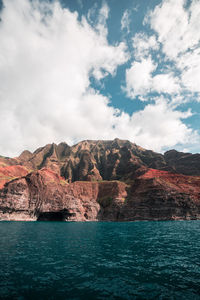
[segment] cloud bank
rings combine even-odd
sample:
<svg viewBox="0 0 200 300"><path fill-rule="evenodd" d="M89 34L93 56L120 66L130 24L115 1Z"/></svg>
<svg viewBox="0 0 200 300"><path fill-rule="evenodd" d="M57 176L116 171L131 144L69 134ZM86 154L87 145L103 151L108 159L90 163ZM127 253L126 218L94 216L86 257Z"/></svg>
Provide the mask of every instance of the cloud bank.
<svg viewBox="0 0 200 300"><path fill-rule="evenodd" d="M1 92L0 96L1 106L0 112L1 143L1 153L12 154L26 148L34 148L49 142L66 140L70 143L87 138L109 138L115 135L113 128L116 122L120 121L120 116L117 110L108 105L109 99L100 94L90 87L90 77L100 80L109 74L114 75L117 67L128 59L125 43L120 43L115 46L108 45L106 35L105 20L108 14L107 6L103 6L99 13L99 18L95 28L91 27L85 18L78 22L78 14L62 8L58 2L52 4L45 2L18 0L7 0L1 15L0 34L0 76Z"/></svg>
<svg viewBox="0 0 200 300"><path fill-rule="evenodd" d="M108 29L106 23L109 13L109 6L104 2L98 14L96 23L92 26L85 16L80 19L77 12L72 12L66 8L62 8L59 2L53 2L21 0L6 0L1 14L0 31L0 135L0 155L17 155L25 148L32 150L47 143L65 141L71 144L84 139L112 139L116 137L128 139L145 147L160 151L165 147L171 147L179 143L187 144L199 137L181 121L191 115L189 111L185 114L174 109L164 97L153 99L153 103L147 105L143 110L130 115L111 106L109 98L96 89L92 88L91 79L101 81L108 76L115 76L118 67L129 61L130 53L125 42L120 42L114 45L109 44L107 37ZM148 17L151 26L157 33L159 38L140 35L133 38L135 57L130 66L126 71L126 91L130 98L137 96L145 97L149 93L154 90L160 93L178 94L180 87L180 82L192 90L197 91L200 85L189 81L190 72L198 72L199 67L193 64L189 69L184 66L192 59L187 51L182 58L176 60L177 68L182 68L183 72L181 79L173 75L171 71L164 74L152 75L157 65L150 55L149 50L157 51L161 43L164 53L171 59L175 59L180 56L180 44L175 52L171 53L168 46L169 28L159 32L161 26L156 24L163 6L158 6ZM123 14L122 28L129 28L128 15ZM199 54L194 40L193 51L199 60ZM169 4L174 2L163 1Z"/></svg>
<svg viewBox="0 0 200 300"><path fill-rule="evenodd" d="M125 79L126 83L124 89L128 97L142 101L147 101L151 100L155 104L151 107L161 116L160 122L158 117L156 118L159 131L158 135L163 133L163 139L158 138L157 149L159 143L167 146L187 143L197 145L200 143L200 138L198 133L185 125L182 120L192 116L191 110L181 111L179 106L184 103L189 103L192 101L200 101L200 30L200 2L195 0L189 3L183 0L174 1L172 0L164 0L147 14L143 23L149 30L146 32L140 32L135 34L132 39L133 43L133 58L130 67L126 69ZM150 137L154 141L154 134L158 131L153 127L154 119L146 132L146 139L150 141ZM147 120L147 114L151 115L148 104L143 111L135 114L134 118L140 114ZM138 138L143 144L144 135L140 134ZM143 125L143 129L145 128L146 120ZM136 120L142 124L141 120ZM169 142L167 145L166 138Z"/></svg>

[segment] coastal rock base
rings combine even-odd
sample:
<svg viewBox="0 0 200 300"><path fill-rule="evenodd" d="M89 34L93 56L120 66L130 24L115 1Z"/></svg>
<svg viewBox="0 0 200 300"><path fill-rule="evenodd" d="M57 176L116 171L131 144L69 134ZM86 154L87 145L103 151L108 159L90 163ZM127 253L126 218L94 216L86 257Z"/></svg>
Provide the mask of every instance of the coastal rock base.
<svg viewBox="0 0 200 300"><path fill-rule="evenodd" d="M126 182L116 181L78 181L69 183L57 174L46 168L29 173L25 176L14 179L6 183L0 191L0 220L45 221L121 221L148 220L170 220L193 219L200 219L200 177L187 176L153 169L149 169L143 172L135 178Z"/></svg>

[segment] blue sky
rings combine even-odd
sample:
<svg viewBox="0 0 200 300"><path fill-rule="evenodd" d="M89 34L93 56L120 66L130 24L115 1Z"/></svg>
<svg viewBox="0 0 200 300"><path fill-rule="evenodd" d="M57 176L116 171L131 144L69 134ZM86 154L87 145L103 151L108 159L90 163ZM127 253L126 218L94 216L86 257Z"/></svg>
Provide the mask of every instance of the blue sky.
<svg viewBox="0 0 200 300"><path fill-rule="evenodd" d="M1 10L0 35L0 120L1 124L0 147L0 155L17 155L26 148L33 151L37 147L53 142L58 143L62 141L72 144L84 139L112 139L116 137L129 140L145 148L160 152L174 148L181 151L196 153L200 151L200 28L200 2L196 0L191 1L177 0L153 0L128 0L124 1L114 0L105 1L79 0L46 1L12 0L4 0Z"/></svg>

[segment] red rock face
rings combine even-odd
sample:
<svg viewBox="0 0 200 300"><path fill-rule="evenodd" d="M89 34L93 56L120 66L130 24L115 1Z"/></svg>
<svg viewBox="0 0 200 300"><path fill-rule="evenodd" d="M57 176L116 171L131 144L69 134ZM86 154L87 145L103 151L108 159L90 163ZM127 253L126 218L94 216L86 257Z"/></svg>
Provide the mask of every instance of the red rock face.
<svg viewBox="0 0 200 300"><path fill-rule="evenodd" d="M200 177L196 177L188 176L150 169L144 174L138 177L131 186L130 196L127 204L129 208L124 215L127 220L153 220L188 219L200 219Z"/></svg>
<svg viewBox="0 0 200 300"><path fill-rule="evenodd" d="M48 213L61 213L64 220L74 220L78 221L93 220L93 221L101 219L100 215L101 211L101 205L106 206L111 204L106 202L111 196L113 201L122 201L127 194L126 191L126 184L121 182L81 182L79 181L69 184L62 178L51 170L44 169L29 174L22 178L13 180L6 184L2 190L0 190L0 205L2 213L1 218L9 218L8 214L12 215L13 211L15 214L15 219L22 218L23 213L28 214L33 220L38 219L48 218Z"/></svg>
<svg viewBox="0 0 200 300"><path fill-rule="evenodd" d="M28 172L27 168L24 167L19 165L13 165L11 166L6 166L0 167L0 189L3 188L3 187L5 183L10 181L16 178L24 176L28 174Z"/></svg>
<svg viewBox="0 0 200 300"><path fill-rule="evenodd" d="M87 182L77 181L69 184L61 177L52 171L47 169L42 170L31 173L21 178L8 182L0 192L0 198L1 218L4 219L60 220L83 221L97 221L101 220L120 221L145 220L193 219L200 219L200 178L181 175L171 174L167 172L150 169L144 174L135 179L129 184L123 182L117 181Z"/></svg>
<svg viewBox="0 0 200 300"><path fill-rule="evenodd" d="M51 220L92 221L104 220L119 221L146 220L193 219L200 219L200 177L196 175L200 174L199 155L186 154L170 151L163 155L142 148L127 141L115 139L114 141L84 141L70 148L65 142L58 145L50 144L33 152L25 151L17 158L0 158L0 219L25 220ZM197 176L186 176L181 173L187 174L191 173ZM191 170L188 169L191 164Z"/></svg>
<svg viewBox="0 0 200 300"><path fill-rule="evenodd" d="M154 179L161 184L165 185L169 187L169 189L173 189L180 192L181 193L187 194L191 196L195 199L197 200L199 199L200 201L200 177L194 176L187 176L179 174L166 172L167 171L161 171L153 169L149 169L145 174L137 178L142 179Z"/></svg>

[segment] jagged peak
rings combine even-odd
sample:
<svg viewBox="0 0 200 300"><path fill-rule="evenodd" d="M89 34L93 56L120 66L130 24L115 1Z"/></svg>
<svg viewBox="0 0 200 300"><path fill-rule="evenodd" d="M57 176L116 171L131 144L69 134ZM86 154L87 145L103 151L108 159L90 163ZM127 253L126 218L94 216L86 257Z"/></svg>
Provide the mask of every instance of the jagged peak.
<svg viewBox="0 0 200 300"><path fill-rule="evenodd" d="M36 154L44 150L49 149L51 148L52 144L46 144L45 146L37 148L33 153L34 154Z"/></svg>
<svg viewBox="0 0 200 300"><path fill-rule="evenodd" d="M170 153L181 153L179 152L178 151L174 149L169 149L171 150L167 150L164 154L164 155Z"/></svg>
<svg viewBox="0 0 200 300"><path fill-rule="evenodd" d="M59 173L63 173L66 179L70 172L75 180L80 180L79 175L81 168L85 173L89 172L89 166L93 164L99 171L103 179L120 178L124 181L123 176L130 176L126 175L135 172L138 167L146 167L163 170L172 171L188 175L192 174L196 175L200 175L200 168L198 163L200 155L196 156L192 154L185 154L174 149L167 151L164 155L151 150L147 150L128 140L124 140L117 138L113 140L85 140L81 141L75 145L71 146L64 142L58 144L52 143L39 148L32 153L27 150L23 151L21 155L16 160L16 164L20 164L28 167L33 170L40 169L43 167L47 167ZM9 160L6 164L13 164L13 161ZM182 162L186 160L186 165ZM73 165L69 162L73 162Z"/></svg>
<svg viewBox="0 0 200 300"><path fill-rule="evenodd" d="M94 140L86 139L88 140L83 140L71 146L70 146L65 142L60 142L59 144L53 143L46 144L45 146L41 147L40 147L33 152L33 154L38 153L41 151L45 150L49 150L52 147L57 149L61 147L67 148L76 149L79 147L89 149L94 146L104 145L105 146L110 146L115 145L119 147L128 146L136 147L137 148L142 151L147 150L139 146L135 143L130 142L129 140L125 140L117 138L116 138L112 140Z"/></svg>
<svg viewBox="0 0 200 300"><path fill-rule="evenodd" d="M19 158L23 159L21 158L26 157L27 157L32 155L33 153L32 152L28 150L24 150L20 155Z"/></svg>
<svg viewBox="0 0 200 300"><path fill-rule="evenodd" d="M70 147L66 142L60 142L57 146L57 147L61 146Z"/></svg>

